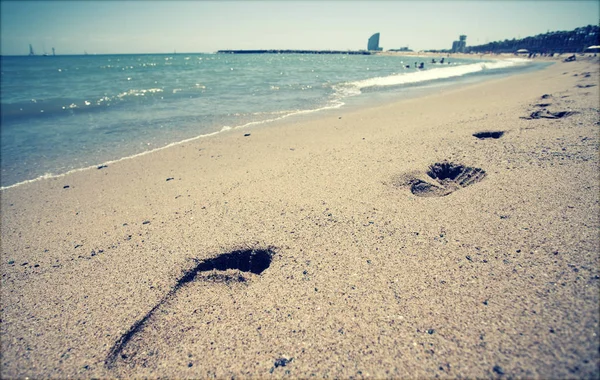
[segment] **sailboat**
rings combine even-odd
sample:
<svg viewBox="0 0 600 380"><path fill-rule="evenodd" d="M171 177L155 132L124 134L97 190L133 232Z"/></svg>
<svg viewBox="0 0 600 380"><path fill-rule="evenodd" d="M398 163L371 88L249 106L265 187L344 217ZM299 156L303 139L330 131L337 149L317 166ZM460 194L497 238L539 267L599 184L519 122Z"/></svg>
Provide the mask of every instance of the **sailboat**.
<svg viewBox="0 0 600 380"><path fill-rule="evenodd" d="M29 44L29 56L34 56L35 54L31 44Z"/></svg>

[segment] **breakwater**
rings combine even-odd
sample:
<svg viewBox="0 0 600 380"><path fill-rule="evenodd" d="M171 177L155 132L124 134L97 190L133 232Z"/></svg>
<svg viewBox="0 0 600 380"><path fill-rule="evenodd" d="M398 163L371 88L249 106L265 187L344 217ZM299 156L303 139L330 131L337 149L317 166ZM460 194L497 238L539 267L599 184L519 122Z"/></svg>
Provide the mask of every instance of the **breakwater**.
<svg viewBox="0 0 600 380"><path fill-rule="evenodd" d="M220 50L216 53L237 54L338 54L361 55L370 55L373 53L369 51L351 51L329 50Z"/></svg>

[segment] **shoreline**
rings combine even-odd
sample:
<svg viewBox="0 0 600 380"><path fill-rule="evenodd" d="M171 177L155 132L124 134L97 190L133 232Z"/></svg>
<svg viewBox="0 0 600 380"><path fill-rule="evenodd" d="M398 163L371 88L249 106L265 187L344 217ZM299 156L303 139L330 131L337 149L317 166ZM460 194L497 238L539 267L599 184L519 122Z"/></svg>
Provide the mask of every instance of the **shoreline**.
<svg viewBox="0 0 600 380"><path fill-rule="evenodd" d="M0 265L2 273L2 377L286 377L436 377L592 377L598 375L599 312L598 185L598 60L555 64L544 69L447 89L429 95L357 110L333 110L322 115L228 131L113 163L101 170L88 170L1 190L2 250ZM248 250L267 251L273 253L266 269L250 273L241 263L225 265L226 271L210 271L210 265L233 252ZM436 181L426 173L430 165L446 161L462 166L470 180ZM471 134L484 131L503 131L501 138L477 139Z"/></svg>
<svg viewBox="0 0 600 380"><path fill-rule="evenodd" d="M21 186L25 184L55 178L60 178L73 173L99 168L103 168L109 165L123 160L127 160L131 159L199 139L206 138L231 130L243 129L254 126L259 126L265 124L279 124L284 120L289 118L293 121L295 119L301 119L304 115L311 114L320 114L344 108L343 112L349 112L366 108L375 104L373 100L369 101L362 100L365 104L359 102L353 101L354 96L347 96L347 97L335 100L335 102L315 109L311 109L297 110L284 115L269 119L254 121L232 127L228 126L222 126L220 130L210 132L168 143L163 146L113 159L98 162L88 166L70 169L62 173L56 173L48 172L31 179L27 179L5 186L0 186L0 192L7 189ZM463 78L464 74L456 76L450 76L450 78L454 78L458 77L458 82L448 84L443 82L446 78L438 78L438 88L431 89L426 86L419 90L419 87L414 88L408 87L406 94L392 96L383 100L383 102L387 104L407 99L426 96L434 91L443 91L442 87L449 86L453 88L458 88L470 85L470 83L466 82L467 78ZM493 80L493 79L481 77L479 81ZM517 72L508 75L517 75L522 74L522 72ZM359 96L373 96L373 94L361 94ZM348 107L348 102L355 103L350 107ZM509 58L499 58L495 60L511 59ZM382 97L380 95L378 102L382 101ZM539 70L542 68L538 68L534 70Z"/></svg>

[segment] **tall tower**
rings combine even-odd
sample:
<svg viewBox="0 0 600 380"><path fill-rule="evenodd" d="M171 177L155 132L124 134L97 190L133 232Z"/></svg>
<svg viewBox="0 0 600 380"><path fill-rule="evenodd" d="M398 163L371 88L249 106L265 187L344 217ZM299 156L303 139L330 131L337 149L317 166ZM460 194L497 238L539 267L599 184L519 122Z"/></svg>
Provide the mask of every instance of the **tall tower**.
<svg viewBox="0 0 600 380"><path fill-rule="evenodd" d="M464 53L466 50L466 40L467 36L465 35L460 35L459 38L459 49L461 53Z"/></svg>
<svg viewBox="0 0 600 380"><path fill-rule="evenodd" d="M457 52L464 53L466 50L466 40L467 36L465 35L459 35L459 40L455 41L453 41L452 48L451 52Z"/></svg>
<svg viewBox="0 0 600 380"><path fill-rule="evenodd" d="M383 49L379 47L379 41L380 33L375 33L370 37L368 41L368 45L367 50L372 51L379 51Z"/></svg>

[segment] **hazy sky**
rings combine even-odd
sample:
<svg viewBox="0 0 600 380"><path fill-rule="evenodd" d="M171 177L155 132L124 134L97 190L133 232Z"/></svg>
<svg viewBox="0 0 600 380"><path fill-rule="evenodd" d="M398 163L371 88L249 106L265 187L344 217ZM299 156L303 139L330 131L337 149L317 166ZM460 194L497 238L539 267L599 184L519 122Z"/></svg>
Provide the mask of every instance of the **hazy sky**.
<svg viewBox="0 0 600 380"><path fill-rule="evenodd" d="M504 1L500 0L466 1L410 1L406 0L368 1L294 1L286 0L256 1L241 0L233 1L1 1L1 55L27 54L29 43L40 54L55 47L58 54L107 53L212 52L222 49L366 49L368 37L376 32L381 32L380 45L385 49L407 46L414 50L450 48L460 34L467 34L467 45L475 45L493 41L523 37L558 30L569 30L590 24L597 24L600 17L599 1Z"/></svg>

